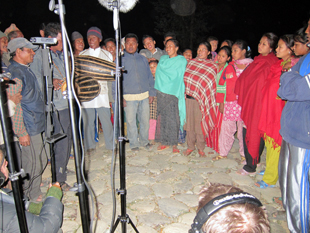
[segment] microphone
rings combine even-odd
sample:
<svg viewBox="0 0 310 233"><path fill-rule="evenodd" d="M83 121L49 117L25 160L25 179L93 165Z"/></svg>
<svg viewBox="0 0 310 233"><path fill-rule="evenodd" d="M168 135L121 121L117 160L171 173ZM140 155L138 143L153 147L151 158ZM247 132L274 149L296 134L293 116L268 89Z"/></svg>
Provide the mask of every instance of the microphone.
<svg viewBox="0 0 310 233"><path fill-rule="evenodd" d="M120 0L120 4L119 9L120 12L126 13L133 9L136 4L139 1L137 0ZM113 10L111 6L113 5L113 2L117 2L117 0L98 0L100 4L106 8L111 11Z"/></svg>

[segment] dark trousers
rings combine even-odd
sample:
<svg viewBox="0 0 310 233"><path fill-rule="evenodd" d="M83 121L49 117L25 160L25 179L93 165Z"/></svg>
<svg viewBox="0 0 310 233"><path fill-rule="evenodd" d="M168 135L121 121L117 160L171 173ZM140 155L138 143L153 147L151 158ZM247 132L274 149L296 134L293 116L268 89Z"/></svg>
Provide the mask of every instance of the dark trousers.
<svg viewBox="0 0 310 233"><path fill-rule="evenodd" d="M245 141L247 129L245 128L243 128L243 136L244 152L246 161L246 165L244 165L243 169L248 172L256 172L257 163L254 161L251 155L248 150L246 143L246 139ZM260 141L259 151L259 155L258 164L260 160L260 157L264 149L265 144L263 138L261 138Z"/></svg>
<svg viewBox="0 0 310 233"><path fill-rule="evenodd" d="M57 182L65 182L67 178L66 169L67 171L67 166L70 154L72 143L72 135L71 122L70 118L69 109L63 109L65 110L58 111L58 114L54 113L53 115L54 119L53 124L54 122L54 134L60 133L62 128L65 135L66 134L67 136L57 141L54 145L55 164L56 168L56 178Z"/></svg>

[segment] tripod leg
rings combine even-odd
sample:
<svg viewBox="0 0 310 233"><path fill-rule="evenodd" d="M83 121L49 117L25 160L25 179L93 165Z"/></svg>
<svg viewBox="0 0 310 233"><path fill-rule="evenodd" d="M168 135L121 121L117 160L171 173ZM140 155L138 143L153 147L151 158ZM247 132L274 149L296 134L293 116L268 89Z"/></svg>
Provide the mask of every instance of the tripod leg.
<svg viewBox="0 0 310 233"><path fill-rule="evenodd" d="M120 221L120 217L121 218L119 215L111 231L111 233L115 232L116 229Z"/></svg>
<svg viewBox="0 0 310 233"><path fill-rule="evenodd" d="M130 224L135 231L136 233L140 233L139 232L133 223L128 214L127 216L128 224Z"/></svg>
<svg viewBox="0 0 310 233"><path fill-rule="evenodd" d="M54 150L54 145L52 142L50 145L50 157L51 167L52 179L52 183L55 183L57 181L56 176L56 164Z"/></svg>

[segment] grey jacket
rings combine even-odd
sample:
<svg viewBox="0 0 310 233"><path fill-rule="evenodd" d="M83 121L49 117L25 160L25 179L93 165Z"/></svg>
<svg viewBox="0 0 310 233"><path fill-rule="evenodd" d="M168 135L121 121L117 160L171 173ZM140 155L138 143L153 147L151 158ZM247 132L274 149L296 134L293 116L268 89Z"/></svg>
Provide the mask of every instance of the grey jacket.
<svg viewBox="0 0 310 233"><path fill-rule="evenodd" d="M165 51L158 48L156 48L156 51L153 55L149 50L145 49L140 50L140 52L139 53L149 59L152 58L154 58L159 61L161 57L161 56L166 54Z"/></svg>
<svg viewBox="0 0 310 233"><path fill-rule="evenodd" d="M51 51L52 65L52 78L55 79L61 79L61 80L65 79L64 57L63 52L55 53ZM32 70L36 77L39 83L42 92L43 94L43 71L42 50L41 48L36 51L36 54L33 61L30 65L31 70ZM68 100L64 98L64 96L61 90L62 89L58 90L53 90L53 98L52 100L55 106L58 111L63 110L68 108Z"/></svg>
<svg viewBox="0 0 310 233"><path fill-rule="evenodd" d="M29 233L57 233L62 225L63 205L57 198L49 196L45 200L39 216L30 213L25 210L26 219ZM19 224L17 216L13 197L2 193L0 193L0 220L1 218L0 227L0 232L7 233L20 233Z"/></svg>

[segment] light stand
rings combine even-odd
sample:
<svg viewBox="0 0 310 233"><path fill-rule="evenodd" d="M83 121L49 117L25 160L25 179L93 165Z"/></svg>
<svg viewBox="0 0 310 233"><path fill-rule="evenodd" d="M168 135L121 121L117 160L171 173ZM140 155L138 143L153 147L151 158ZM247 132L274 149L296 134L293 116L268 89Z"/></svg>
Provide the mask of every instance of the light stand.
<svg viewBox="0 0 310 233"><path fill-rule="evenodd" d="M86 233L91 232L90 225L90 215L88 206L87 202L88 198L87 191L85 188L85 184L82 177L81 164L81 154L79 137L78 137L76 121L75 122L76 117L74 109L74 102L70 76L67 40L67 34L65 26L64 19L65 10L63 5L62 0L58 0L58 5L55 6L54 0L50 0L50 10L56 12L54 13L59 14L62 34L63 49L65 66L68 96L68 100L70 115L72 129L73 145L75 158L75 162L77 182L77 194L79 198L81 219L83 232Z"/></svg>
<svg viewBox="0 0 310 233"><path fill-rule="evenodd" d="M127 233L127 223L129 223L137 233L139 232L126 212L126 197L127 193L126 188L126 177L125 146L124 128L123 130L124 123L123 112L121 105L122 101L121 83L120 80L121 75L120 58L119 39L120 41L119 34L120 34L119 27L119 12L120 0L113 0L109 7L113 7L113 21L115 32L116 48L116 52L117 52L115 61L116 65L115 77L116 81L115 90L116 88L116 97L115 110L116 110L115 114L118 115L118 120L119 132L118 136L119 146L119 158L120 180L120 189L116 191L120 195L121 203L121 215L119 215L115 223L112 228L111 232L115 232L115 231L120 221L122 225L122 233Z"/></svg>
<svg viewBox="0 0 310 233"><path fill-rule="evenodd" d="M3 79L1 74L0 77L0 114L2 130L4 141L5 142L7 158L8 162L8 166L10 174L9 177L11 181L14 198L16 211L18 219L19 224L20 232L27 233L28 233L28 231L26 219L25 214L24 203L22 199L19 180L19 175L23 176L24 172L21 168L21 172L17 173L15 170L15 167L13 157L11 144L12 140L8 133L8 127L9 123L7 118L8 114L7 108L4 108L4 103L6 91L2 91L2 85Z"/></svg>

